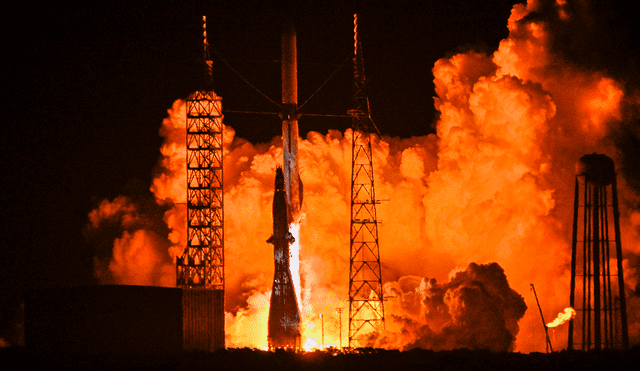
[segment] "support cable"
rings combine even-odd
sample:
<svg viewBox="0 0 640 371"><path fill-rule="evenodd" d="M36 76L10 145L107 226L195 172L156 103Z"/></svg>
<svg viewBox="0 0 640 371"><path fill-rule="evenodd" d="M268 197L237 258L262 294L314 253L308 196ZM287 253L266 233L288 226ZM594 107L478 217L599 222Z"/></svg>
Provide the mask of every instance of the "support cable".
<svg viewBox="0 0 640 371"><path fill-rule="evenodd" d="M303 104L298 107L298 111L300 111L314 96L317 93L327 84L340 69L342 69L345 64L353 58L349 56L348 56L343 63L339 65L339 66L316 91L312 94L310 96Z"/></svg>
<svg viewBox="0 0 640 371"><path fill-rule="evenodd" d="M210 47L209 49L213 51L224 64L228 66L231 70L247 84L266 99L270 102L274 104L279 107L281 107L281 105L270 98L252 84L245 78L236 70L225 60L224 60L216 50Z"/></svg>

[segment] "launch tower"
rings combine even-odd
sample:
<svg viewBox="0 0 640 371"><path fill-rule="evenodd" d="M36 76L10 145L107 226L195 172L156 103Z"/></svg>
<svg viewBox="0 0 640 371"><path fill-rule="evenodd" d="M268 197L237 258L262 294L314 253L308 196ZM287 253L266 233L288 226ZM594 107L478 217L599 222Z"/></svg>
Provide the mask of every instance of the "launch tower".
<svg viewBox="0 0 640 371"><path fill-rule="evenodd" d="M207 88L197 91L189 96L186 103L187 179L187 245L182 255L176 261L177 286L183 288L184 330L184 341L185 349L205 350L211 351L225 347L224 330L224 236L223 201L223 131L221 98L211 89L212 73L206 31L206 19L204 16L204 55L208 70Z"/></svg>
<svg viewBox="0 0 640 371"><path fill-rule="evenodd" d="M352 117L352 129L353 133L352 146L351 210L350 248L349 299L349 347L364 346L364 337L372 331L381 331L384 327L384 309L378 237L378 223L376 209L377 200L375 196L370 127L371 122L368 99L365 93L365 78L361 46L358 37L357 13L354 17L354 108L348 112Z"/></svg>
<svg viewBox="0 0 640 371"><path fill-rule="evenodd" d="M619 348L627 349L629 345L622 259L618 203L615 168L613 160L604 155L594 153L581 157L576 167L575 193L572 247L570 306L576 310L576 317L569 323L568 349L597 350ZM577 277L581 277L581 282L576 282Z"/></svg>

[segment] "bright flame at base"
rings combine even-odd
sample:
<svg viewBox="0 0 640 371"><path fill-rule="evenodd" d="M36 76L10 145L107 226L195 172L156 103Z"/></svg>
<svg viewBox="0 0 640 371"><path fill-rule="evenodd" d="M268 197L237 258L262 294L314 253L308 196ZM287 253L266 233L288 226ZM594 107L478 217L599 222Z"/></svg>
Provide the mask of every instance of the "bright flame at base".
<svg viewBox="0 0 640 371"><path fill-rule="evenodd" d="M305 343L302 347L305 351L310 351L314 349L320 349L320 347L315 339L311 338L308 338Z"/></svg>
<svg viewBox="0 0 640 371"><path fill-rule="evenodd" d="M301 289L300 266L300 259L299 255L300 249L299 235L300 225L295 223L289 224L289 231L294 238L294 242L289 246L290 252L290 269L295 292L297 300L299 307L301 304Z"/></svg>

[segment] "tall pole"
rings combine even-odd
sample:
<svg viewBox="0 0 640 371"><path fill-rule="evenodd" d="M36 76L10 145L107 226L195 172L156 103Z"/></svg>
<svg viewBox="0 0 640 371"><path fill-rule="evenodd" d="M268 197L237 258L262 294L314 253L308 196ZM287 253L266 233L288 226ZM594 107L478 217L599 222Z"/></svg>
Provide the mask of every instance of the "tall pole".
<svg viewBox="0 0 640 371"><path fill-rule="evenodd" d="M321 328L322 350L326 349L325 348L324 341L324 318L322 314L320 314L321 322Z"/></svg>
<svg viewBox="0 0 640 371"><path fill-rule="evenodd" d="M342 349L342 324L341 317L343 309L344 308L336 308L337 311L339 315L339 344L341 351Z"/></svg>
<svg viewBox="0 0 640 371"><path fill-rule="evenodd" d="M546 351L548 354L549 350L553 352L552 346L550 340L548 333L548 328L544 319L540 304L533 284L530 284L536 300L537 306L538 306L543 325L545 333L547 348L546 346Z"/></svg>

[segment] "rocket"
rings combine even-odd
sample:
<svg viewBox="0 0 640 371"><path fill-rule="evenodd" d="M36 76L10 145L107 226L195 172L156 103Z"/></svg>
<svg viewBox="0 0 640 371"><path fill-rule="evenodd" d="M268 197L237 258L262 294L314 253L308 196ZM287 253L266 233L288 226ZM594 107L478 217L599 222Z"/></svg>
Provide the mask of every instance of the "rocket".
<svg viewBox="0 0 640 371"><path fill-rule="evenodd" d="M296 37L295 29L292 23L287 23L284 27L282 35L282 56L281 60L282 72L282 111L280 115L282 120L283 140L283 155L284 180L286 195L286 200L288 207L288 224L300 222L300 212L303 196L298 164L298 138L299 132L298 128L297 95L297 60Z"/></svg>
<svg viewBox="0 0 640 371"><path fill-rule="evenodd" d="M300 348L300 316L290 268L290 252L289 245L295 241L288 227L288 212L287 208L284 175L282 168L278 167L276 171L274 196L273 201L273 235L266 241L274 246L274 277L270 303L268 326L268 343L270 349L285 348L296 350Z"/></svg>
<svg viewBox="0 0 640 371"><path fill-rule="evenodd" d="M274 277L270 303L268 326L268 345L271 350L279 348L298 350L301 346L300 341L300 315L296 293L291 271L291 258L290 245L296 240L289 230L290 225L300 221L300 210L302 202L302 190L298 165L298 127L297 98L297 65L296 34L293 24L289 23L284 26L282 37L282 106L281 116L283 135L283 167L276 168L275 187L273 203L273 235L266 241L274 246Z"/></svg>

